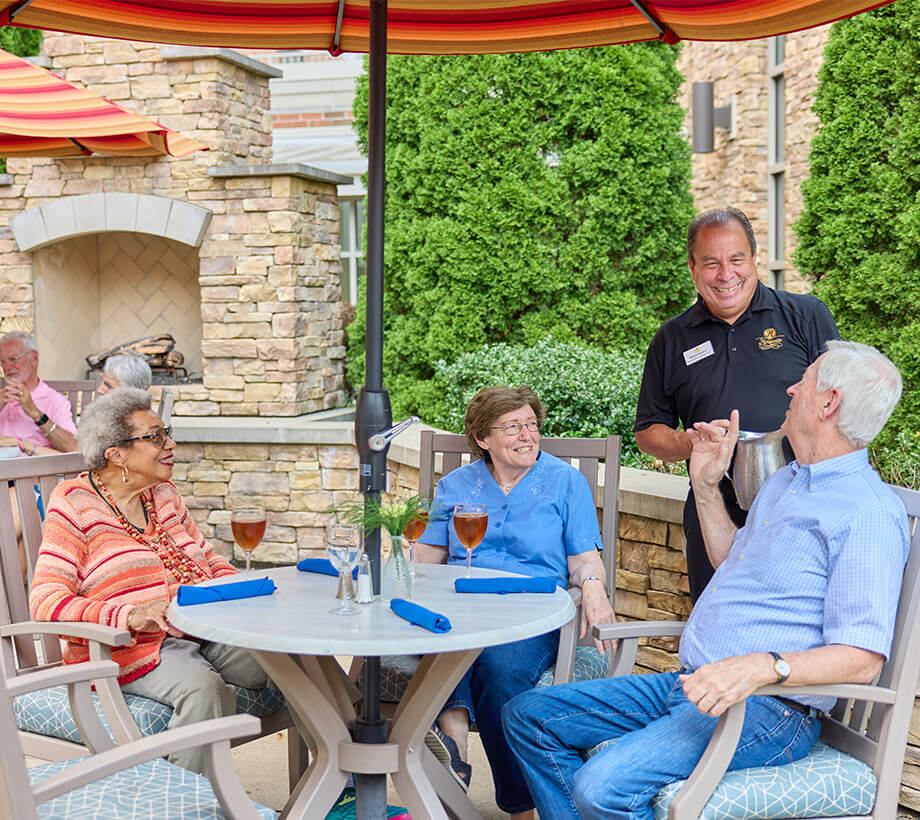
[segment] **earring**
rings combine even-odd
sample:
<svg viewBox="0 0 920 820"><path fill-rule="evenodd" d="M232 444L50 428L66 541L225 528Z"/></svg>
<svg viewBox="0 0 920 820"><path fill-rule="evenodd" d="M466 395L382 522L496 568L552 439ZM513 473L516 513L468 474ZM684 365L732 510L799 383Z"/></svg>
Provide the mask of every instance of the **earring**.
<svg viewBox="0 0 920 820"><path fill-rule="evenodd" d="M128 474L127 467L123 464L122 471L122 481L123 483L127 483L128 479Z"/></svg>

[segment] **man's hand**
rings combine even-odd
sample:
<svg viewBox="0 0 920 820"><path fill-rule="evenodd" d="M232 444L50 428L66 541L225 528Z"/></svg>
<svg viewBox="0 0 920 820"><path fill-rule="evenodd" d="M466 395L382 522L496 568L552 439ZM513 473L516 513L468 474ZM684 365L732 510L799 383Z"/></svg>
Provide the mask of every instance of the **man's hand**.
<svg viewBox="0 0 920 820"><path fill-rule="evenodd" d="M2 397L4 404L11 402L18 402L22 405L23 410L33 421L41 417L42 411L37 408L30 393L22 383L12 380L8 380L2 390Z"/></svg>
<svg viewBox="0 0 920 820"><path fill-rule="evenodd" d="M696 495L707 492L714 492L728 469L738 437L739 423L739 414L737 410L732 410L729 420L721 419L710 422L696 422L693 429L688 431L692 447L689 468L691 483Z"/></svg>
<svg viewBox="0 0 920 820"><path fill-rule="evenodd" d="M718 662L702 666L693 673L679 675L685 696L703 713L716 717L720 716L732 705L746 698L760 687L777 682L773 656L767 653L755 653L747 655L730 657Z"/></svg>
<svg viewBox="0 0 920 820"><path fill-rule="evenodd" d="M597 624L612 623L617 620L606 593L605 584L594 580L585 582L582 588L581 618L579 639L583 639L588 634L588 630ZM605 653L613 642L609 641L602 642L595 638L593 643L599 652Z"/></svg>

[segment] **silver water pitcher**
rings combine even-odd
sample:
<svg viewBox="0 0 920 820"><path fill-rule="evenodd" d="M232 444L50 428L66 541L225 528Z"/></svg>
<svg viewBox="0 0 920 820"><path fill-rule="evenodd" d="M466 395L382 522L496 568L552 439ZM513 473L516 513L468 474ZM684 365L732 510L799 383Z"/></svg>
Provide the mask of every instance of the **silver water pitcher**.
<svg viewBox="0 0 920 820"><path fill-rule="evenodd" d="M749 510L757 494L765 482L774 472L787 463L782 444L785 434L780 430L767 433L759 433L740 430L734 457L734 464L731 478L738 504L743 510Z"/></svg>

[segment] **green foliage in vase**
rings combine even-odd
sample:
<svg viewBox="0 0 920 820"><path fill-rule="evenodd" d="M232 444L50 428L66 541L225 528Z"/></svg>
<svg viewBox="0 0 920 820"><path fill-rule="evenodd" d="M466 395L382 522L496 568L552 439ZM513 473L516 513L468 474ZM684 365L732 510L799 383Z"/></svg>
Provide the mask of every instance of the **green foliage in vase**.
<svg viewBox="0 0 920 820"><path fill-rule="evenodd" d="M391 536L401 536L405 528L416 515L429 512L430 501L417 495L406 498L395 499L389 502L366 505L363 500L345 503L328 508L327 512L335 515L337 520L360 526L366 534L378 528L385 529Z"/></svg>
<svg viewBox="0 0 920 820"><path fill-rule="evenodd" d="M896 363L904 379L904 393L897 410L873 448L872 456L884 475L907 477L896 445L913 442L913 435L920 427L920 224L920 74L920 0L904 0L835 24L826 47L814 107L821 123L810 154L810 178L803 183L804 211L796 226L800 241L795 257L800 269L816 281L813 292L828 304L843 337L875 345Z"/></svg>
<svg viewBox="0 0 920 820"><path fill-rule="evenodd" d="M661 42L533 54L389 57L386 143L384 372L396 416L420 413L439 400L434 364L493 343L534 344L547 335L604 349L644 348L661 321L687 307L694 294L684 255L686 227L693 214L688 143L682 134L684 113L677 100L681 77L674 64L678 50ZM358 386L364 381L365 305L359 300L356 318L348 330L350 382ZM355 103L355 125L365 149L367 136L367 76L360 78Z"/></svg>

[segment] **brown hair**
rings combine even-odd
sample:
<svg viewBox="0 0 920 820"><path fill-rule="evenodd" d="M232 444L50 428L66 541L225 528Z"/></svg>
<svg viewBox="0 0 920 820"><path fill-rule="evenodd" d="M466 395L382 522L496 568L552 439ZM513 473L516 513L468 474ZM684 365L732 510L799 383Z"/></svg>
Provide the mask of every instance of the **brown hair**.
<svg viewBox="0 0 920 820"><path fill-rule="evenodd" d="M544 407L535 393L529 386L523 385L516 388L505 386L494 386L481 389L469 402L464 420L464 429L467 440L474 454L480 458L487 458L487 453L478 444L475 438L484 439L489 435L491 427L500 416L528 405L532 408L537 418L538 426L542 427L545 417Z"/></svg>

